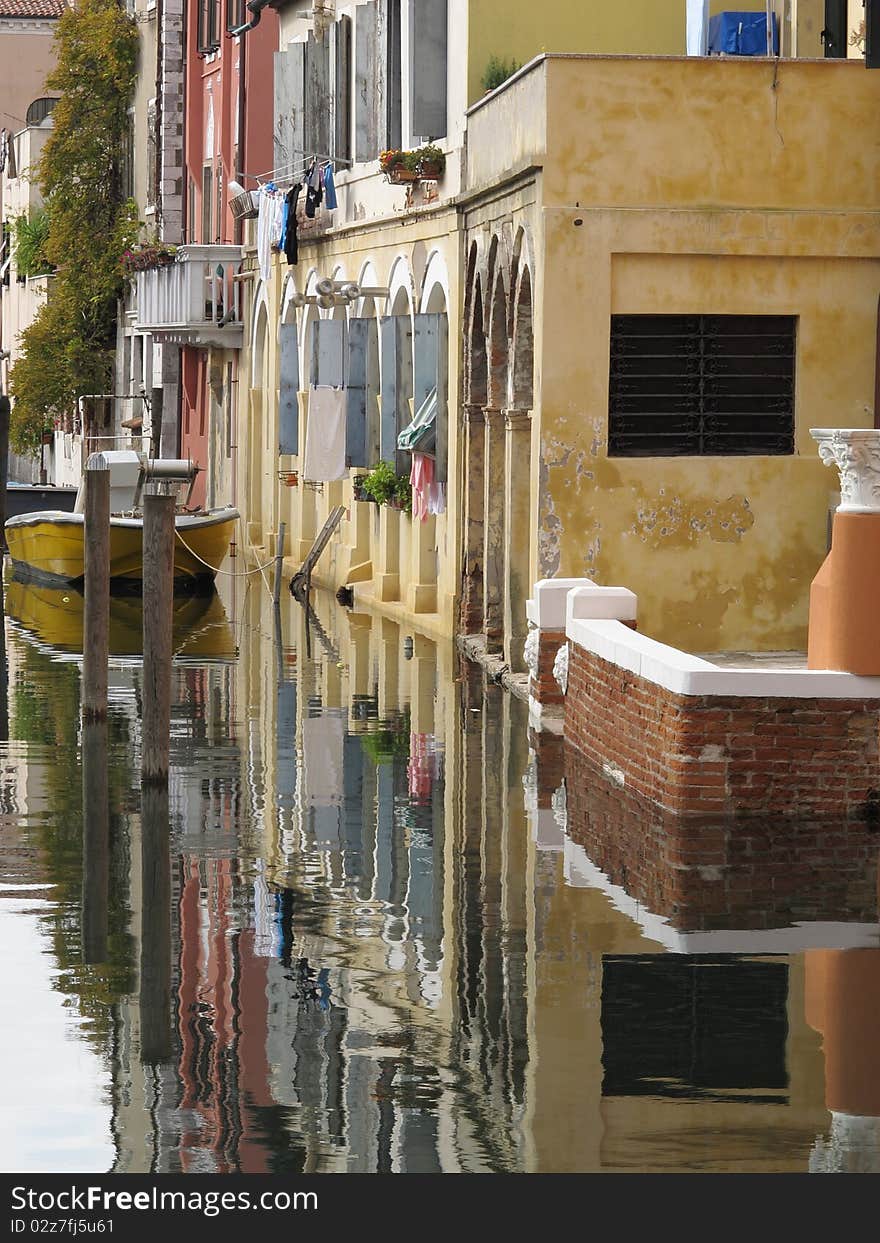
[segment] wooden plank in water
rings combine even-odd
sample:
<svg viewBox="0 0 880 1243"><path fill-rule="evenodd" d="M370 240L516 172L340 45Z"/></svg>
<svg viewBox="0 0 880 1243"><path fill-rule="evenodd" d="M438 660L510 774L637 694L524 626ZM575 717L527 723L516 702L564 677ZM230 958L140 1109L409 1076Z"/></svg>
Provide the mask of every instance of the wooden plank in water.
<svg viewBox="0 0 880 1243"><path fill-rule="evenodd" d="M297 595L309 587L312 570L340 522L345 510L343 506L336 506L330 513L298 572L292 578L290 588L292 594Z"/></svg>

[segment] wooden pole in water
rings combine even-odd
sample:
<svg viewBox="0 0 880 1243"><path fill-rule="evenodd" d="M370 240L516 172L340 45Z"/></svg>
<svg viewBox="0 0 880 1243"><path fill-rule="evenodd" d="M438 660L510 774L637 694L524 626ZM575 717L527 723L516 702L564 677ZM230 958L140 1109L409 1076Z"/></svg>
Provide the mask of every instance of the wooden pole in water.
<svg viewBox="0 0 880 1243"><path fill-rule="evenodd" d="M86 963L106 962L108 935L109 871L108 725L104 721L83 721L82 737L83 863L81 928L83 959Z"/></svg>
<svg viewBox="0 0 880 1243"><path fill-rule="evenodd" d="M106 720L109 646L110 532L110 471L103 468L85 470L83 669L82 700L82 719L89 722Z"/></svg>
<svg viewBox="0 0 880 1243"><path fill-rule="evenodd" d="M171 1053L171 887L168 792L167 785L153 784L143 786L141 796L141 859L142 903L140 965L140 998L141 1058L144 1063L154 1064L167 1060Z"/></svg>
<svg viewBox="0 0 880 1243"><path fill-rule="evenodd" d="M169 764L172 643L173 564L175 534L175 497L166 495L148 495L144 497L143 552L143 643L144 677L142 747L142 783L167 784Z"/></svg>
<svg viewBox="0 0 880 1243"><path fill-rule="evenodd" d="M276 546L274 573L273 599L276 609L280 604L280 598L284 550L286 531L286 524L282 520L279 524Z"/></svg>

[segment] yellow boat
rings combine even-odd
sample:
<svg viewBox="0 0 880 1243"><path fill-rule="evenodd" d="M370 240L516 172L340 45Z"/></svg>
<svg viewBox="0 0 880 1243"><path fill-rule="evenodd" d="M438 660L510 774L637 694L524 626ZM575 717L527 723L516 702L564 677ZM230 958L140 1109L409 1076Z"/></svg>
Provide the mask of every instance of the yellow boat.
<svg viewBox="0 0 880 1243"><path fill-rule="evenodd" d="M143 578L143 519L139 509L143 485L148 478L180 483L193 478L195 469L189 462L149 460L134 451L120 450L91 455L88 466L111 470L110 575L113 582L136 587ZM81 487L73 512L41 511L10 518L5 525L7 546L18 576L51 583L77 584L84 576L84 532L83 491ZM174 574L176 587L193 587L213 580L233 541L239 515L236 509L230 507L192 512L182 509L175 516Z"/></svg>

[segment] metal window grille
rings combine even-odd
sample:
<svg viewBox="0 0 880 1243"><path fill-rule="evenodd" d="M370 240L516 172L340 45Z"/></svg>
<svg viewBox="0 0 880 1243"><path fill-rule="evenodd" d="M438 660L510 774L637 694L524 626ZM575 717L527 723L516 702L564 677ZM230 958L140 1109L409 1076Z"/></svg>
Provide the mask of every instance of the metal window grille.
<svg viewBox="0 0 880 1243"><path fill-rule="evenodd" d="M765 315L612 315L609 402L609 456L693 456L782 455L794 453L794 389L797 317Z"/></svg>

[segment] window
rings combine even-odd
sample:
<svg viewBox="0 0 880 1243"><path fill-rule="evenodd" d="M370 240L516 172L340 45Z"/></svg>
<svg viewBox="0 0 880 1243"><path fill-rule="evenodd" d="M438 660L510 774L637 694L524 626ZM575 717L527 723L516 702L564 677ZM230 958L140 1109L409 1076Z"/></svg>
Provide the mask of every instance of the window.
<svg viewBox="0 0 880 1243"><path fill-rule="evenodd" d="M227 31L235 30L247 23L245 8L245 0L227 0L226 7L226 27Z"/></svg>
<svg viewBox="0 0 880 1243"><path fill-rule="evenodd" d="M401 28L401 7L400 0L388 0L387 12L386 51L386 128L385 142L388 149L400 148L402 141L402 51Z"/></svg>
<svg viewBox="0 0 880 1243"><path fill-rule="evenodd" d="M215 189L215 227L213 240L218 243L222 242L224 238L223 188L223 177L222 164L218 164Z"/></svg>
<svg viewBox="0 0 880 1243"><path fill-rule="evenodd" d="M26 114L26 124L28 127L40 125L42 122L53 110L58 101L58 98L48 97L42 97L33 101L28 107Z"/></svg>
<svg viewBox="0 0 880 1243"><path fill-rule="evenodd" d="M215 51L219 47L220 39L220 0L199 0L198 19L198 52L205 54Z"/></svg>
<svg viewBox="0 0 880 1243"><path fill-rule="evenodd" d="M202 205L201 238L202 244L210 244L212 240L212 212L213 166L207 163L203 166L202 189Z"/></svg>
<svg viewBox="0 0 880 1243"><path fill-rule="evenodd" d="M609 398L609 456L782 455L794 452L794 409L795 317L764 315L614 315L611 320L611 352Z"/></svg>

